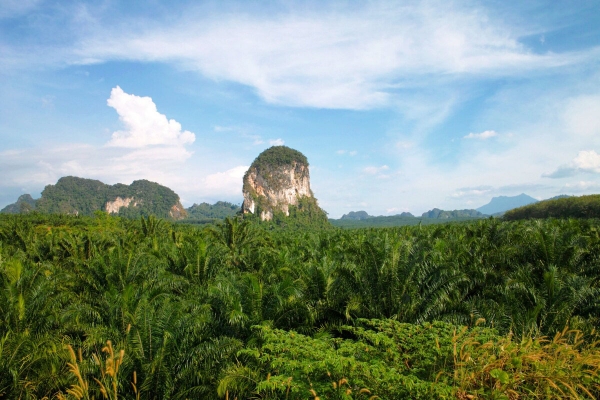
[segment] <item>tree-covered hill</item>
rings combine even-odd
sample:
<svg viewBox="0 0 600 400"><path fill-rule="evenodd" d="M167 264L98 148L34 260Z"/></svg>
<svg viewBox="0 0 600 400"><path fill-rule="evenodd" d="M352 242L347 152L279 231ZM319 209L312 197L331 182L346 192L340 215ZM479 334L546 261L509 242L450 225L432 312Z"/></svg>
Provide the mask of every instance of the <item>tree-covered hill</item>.
<svg viewBox="0 0 600 400"><path fill-rule="evenodd" d="M16 203L8 205L1 210L0 209L0 213L15 214L27 213L35 210L37 201L32 198L30 194L24 194L19 197Z"/></svg>
<svg viewBox="0 0 600 400"><path fill-rule="evenodd" d="M181 222L192 223L197 223L202 224L214 222L224 219L228 217L233 217L241 211L241 207L232 203L222 201L218 201L214 204L204 203L198 204L194 204L190 207L186 209L187 213L187 218Z"/></svg>
<svg viewBox="0 0 600 400"><path fill-rule="evenodd" d="M47 185L43 191L40 199L34 201L29 195L24 199L22 195L17 203L1 210L5 213L17 213L35 211L42 213L92 216L95 211L105 211L108 202L113 202L119 198L123 200L130 199L130 204L117 208L118 215L136 218L142 215L156 215L161 217L179 219L185 217L185 211L179 202L179 196L172 190L159 184L145 180L138 180L129 185L122 184L108 185L96 180L70 176L60 178L55 185Z"/></svg>
<svg viewBox="0 0 600 400"><path fill-rule="evenodd" d="M487 216L478 211L473 209L454 210L450 211L443 210L436 208L422 214L422 218L429 218L445 220L459 219L472 218L483 218Z"/></svg>
<svg viewBox="0 0 600 400"><path fill-rule="evenodd" d="M329 219L330 223L336 227L346 228L393 227L437 224L451 222L463 222L488 217L475 210L456 210L448 211L435 208L424 213L419 217L415 217L410 213L404 212L398 215L386 216L374 216L368 215L365 211L351 212L342 216L340 219Z"/></svg>
<svg viewBox="0 0 600 400"><path fill-rule="evenodd" d="M537 218L600 218L600 195L586 195L578 197L562 197L541 201L537 203L507 211L504 215L504 220L515 220Z"/></svg>

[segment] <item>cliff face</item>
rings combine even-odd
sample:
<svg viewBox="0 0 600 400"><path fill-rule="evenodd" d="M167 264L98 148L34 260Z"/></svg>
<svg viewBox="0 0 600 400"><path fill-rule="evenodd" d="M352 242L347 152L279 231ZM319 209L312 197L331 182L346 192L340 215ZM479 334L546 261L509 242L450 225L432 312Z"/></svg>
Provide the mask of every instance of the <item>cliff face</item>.
<svg viewBox="0 0 600 400"><path fill-rule="evenodd" d="M133 207L139 204L131 197L122 198L118 196L114 201L108 201L105 205L105 211L110 214L118 214L122 206L123 207L129 207L131 203Z"/></svg>
<svg viewBox="0 0 600 400"><path fill-rule="evenodd" d="M179 200L178 200L176 204L171 207L169 211L169 215L172 219L179 220L183 219L187 217L187 212Z"/></svg>
<svg viewBox="0 0 600 400"><path fill-rule="evenodd" d="M302 208L301 203L309 204L323 213L319 208L310 187L310 177L308 163L305 156L299 152L284 146L275 146L266 150L258 156L244 176L243 187L244 201L242 207L243 212L258 215L262 221L268 221L273 219L274 213L281 212L286 216L290 216L290 207Z"/></svg>
<svg viewBox="0 0 600 400"><path fill-rule="evenodd" d="M243 208L244 212L255 213L261 204L260 216L261 220L271 220L273 216L273 210L279 210L289 217L289 205L297 206L299 198L304 197L313 197L310 187L310 180L308 166L295 162L288 166L281 166L272 170L265 176L259 172L256 168L249 170L245 177L244 184L244 199Z"/></svg>

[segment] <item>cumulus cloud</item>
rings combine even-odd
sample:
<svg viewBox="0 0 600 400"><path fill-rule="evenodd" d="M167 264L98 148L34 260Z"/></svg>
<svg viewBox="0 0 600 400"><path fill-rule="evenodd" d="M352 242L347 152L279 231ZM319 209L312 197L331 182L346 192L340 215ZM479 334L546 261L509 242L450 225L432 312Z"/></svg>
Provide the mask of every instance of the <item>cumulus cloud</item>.
<svg viewBox="0 0 600 400"><path fill-rule="evenodd" d="M150 97L141 97L126 93L118 86L112 89L107 104L116 110L125 129L113 133L110 141L104 147L78 143L71 143L25 151L20 149L1 153L0 167L6 186L38 187L53 183L62 176L72 175L101 180L108 183L130 182L136 179L150 179L164 184L179 183L182 165L193 155L184 147L195 140L194 134L188 131L183 131L180 124L174 120L167 120L166 116L158 112L156 106Z"/></svg>
<svg viewBox="0 0 600 400"><path fill-rule="evenodd" d="M195 142L195 135L189 131L182 131L181 124L173 119L168 120L166 116L158 112L155 104L150 97L142 97L126 93L118 86L112 89L110 97L107 101L108 105L116 110L126 130L114 132L108 146L132 148L139 148L151 145L176 146L181 146Z"/></svg>
<svg viewBox="0 0 600 400"><path fill-rule="evenodd" d="M551 173L542 174L543 177L554 178L563 178L573 176L580 172L600 174L600 155L593 150L588 151L579 151L578 155L568 164L561 166L555 171Z"/></svg>
<svg viewBox="0 0 600 400"><path fill-rule="evenodd" d="M494 137L498 135L498 133L492 130L487 130L480 133L470 133L462 138L467 139L472 139L485 140Z"/></svg>
<svg viewBox="0 0 600 400"><path fill-rule="evenodd" d="M226 171L214 173L207 176L204 181L206 187L209 191L213 191L217 193L220 193L231 196L240 195L242 190L242 184L243 176L250 166L237 166Z"/></svg>

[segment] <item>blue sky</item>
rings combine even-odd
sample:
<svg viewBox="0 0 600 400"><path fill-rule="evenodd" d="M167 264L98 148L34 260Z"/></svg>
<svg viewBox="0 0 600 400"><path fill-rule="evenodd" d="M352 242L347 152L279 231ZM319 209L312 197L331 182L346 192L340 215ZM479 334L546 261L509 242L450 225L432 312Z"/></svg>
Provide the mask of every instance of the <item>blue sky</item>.
<svg viewBox="0 0 600 400"><path fill-rule="evenodd" d="M432 208L453 209L478 208L495 196L525 193L540 199L561 194L600 194L600 5L597 1L331 1L228 2L218 1L87 1L3 0L0 17L0 208L27 192L38 198L44 186L67 174L115 183L147 178L175 189L185 205L223 200L241 203L242 175L258 153L275 144L284 144L302 152L309 158L312 188L321 205L334 219L349 211L364 210L373 215L393 215L407 210L417 215Z"/></svg>

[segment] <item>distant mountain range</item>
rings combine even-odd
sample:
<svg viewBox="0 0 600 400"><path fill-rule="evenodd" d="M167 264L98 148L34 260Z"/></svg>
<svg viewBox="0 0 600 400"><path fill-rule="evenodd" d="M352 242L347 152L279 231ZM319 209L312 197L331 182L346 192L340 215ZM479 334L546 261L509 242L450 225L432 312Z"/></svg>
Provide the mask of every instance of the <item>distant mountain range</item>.
<svg viewBox="0 0 600 400"><path fill-rule="evenodd" d="M492 198L489 203L476 209L452 210L451 211L435 208L424 213L419 218L405 211L401 214L389 216L371 216L365 211L352 211L344 215L339 219L329 219L334 226L343 227L385 227L424 224L434 224L455 221L464 221L485 218L492 216L501 216L504 212L538 202L538 200L525 194L521 194L516 196L500 196ZM570 197L566 195L559 195L548 200Z"/></svg>
<svg viewBox="0 0 600 400"><path fill-rule="evenodd" d="M517 196L503 196L493 197L489 203L476 209L483 214L492 215L505 212L505 211L538 202L538 200L523 193Z"/></svg>
<svg viewBox="0 0 600 400"><path fill-rule="evenodd" d="M400 214L391 216L372 216L364 211L349 212L348 214L344 214L340 219L330 219L331 224L337 227L351 228L368 227L388 227L424 224L423 225L435 224L453 221L466 221L488 217L475 210L456 210L448 211L435 208L424 213L419 218L408 212L404 212Z"/></svg>

